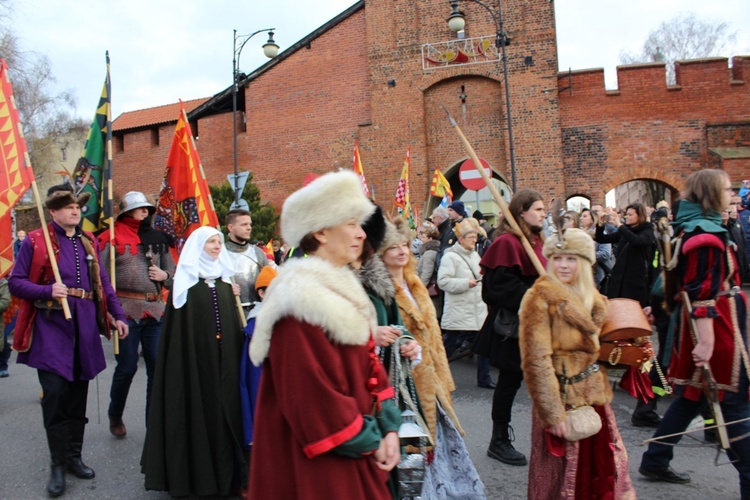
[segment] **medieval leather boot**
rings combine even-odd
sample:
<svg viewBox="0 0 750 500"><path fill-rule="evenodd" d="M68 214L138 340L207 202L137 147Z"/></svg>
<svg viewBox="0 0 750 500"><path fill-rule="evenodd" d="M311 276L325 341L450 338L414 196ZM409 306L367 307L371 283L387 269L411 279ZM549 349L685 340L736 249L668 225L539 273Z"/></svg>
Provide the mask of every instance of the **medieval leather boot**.
<svg viewBox="0 0 750 500"><path fill-rule="evenodd" d="M656 399L653 398L644 403L640 400L638 400L636 407L631 418L631 423L637 427L648 427L657 428L661 421L661 418L656 411Z"/></svg>
<svg viewBox="0 0 750 500"><path fill-rule="evenodd" d="M95 477L95 471L83 463L81 457L85 425L85 422L72 422L70 425L70 438L67 449L66 459L66 463L68 471L81 479L91 479Z"/></svg>
<svg viewBox="0 0 750 500"><path fill-rule="evenodd" d="M489 457L510 465L519 466L527 465L527 461L525 456L514 448L511 442L514 438L512 428L509 424L493 422L493 433L487 453Z"/></svg>
<svg viewBox="0 0 750 500"><path fill-rule="evenodd" d="M125 427L121 417L119 418L110 417L110 430L111 434L120 439L126 437L127 433L126 427Z"/></svg>
<svg viewBox="0 0 750 500"><path fill-rule="evenodd" d="M51 459L50 470L50 477L47 486L48 495L52 497L57 497L63 494L65 490L65 460L68 437L67 429L63 428L52 428L46 430Z"/></svg>

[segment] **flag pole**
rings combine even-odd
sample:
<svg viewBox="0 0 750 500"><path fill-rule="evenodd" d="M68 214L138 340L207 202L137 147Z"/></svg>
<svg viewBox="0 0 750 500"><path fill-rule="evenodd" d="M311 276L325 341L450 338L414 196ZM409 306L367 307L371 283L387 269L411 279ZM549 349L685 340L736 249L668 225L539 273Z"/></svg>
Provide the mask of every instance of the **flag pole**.
<svg viewBox="0 0 750 500"><path fill-rule="evenodd" d="M55 257L47 224L38 189L35 179L31 181L31 185L41 223L45 243L50 263L56 283L63 284L61 278L57 261ZM72 317L66 296L59 299L62 306L64 314L66 320L71 320ZM28 152L25 152L24 155L27 165L31 165Z"/></svg>
<svg viewBox="0 0 750 500"><path fill-rule="evenodd" d="M111 99L110 60L108 51L106 51L106 59L107 73L105 83L107 95L106 130L106 156L107 170L109 174L107 181L107 199L110 219L109 226L109 270L111 286L116 292L116 255L114 243L115 237L114 211L113 202L113 183L112 172L113 163L112 140ZM115 329L113 336L113 349L115 355L119 355L119 332Z"/></svg>
<svg viewBox="0 0 750 500"><path fill-rule="evenodd" d="M17 109L12 91L8 97L11 102L12 109L15 114L16 120L11 122L16 124L17 131L21 144L23 144L23 150L25 166L22 168L29 168L32 174L32 178L30 183L33 193L38 212L47 251L56 284L63 284L60 274L58 264L55 257L47 224L41 200L32 167L31 160L25 145L25 138L22 126L17 114ZM72 317L66 296L58 299L62 306L65 319L70 321ZM10 85L10 81L7 74L7 66L4 59L0 59L2 70L0 74L3 74L8 84Z"/></svg>
<svg viewBox="0 0 750 500"><path fill-rule="evenodd" d="M454 119L444 105L440 104L448 116L450 122L456 131L464 148L469 155L473 162L475 167L480 174L493 197L500 207L504 217L508 223L520 236L520 240L533 265L540 276L545 276L547 272L536 254L533 250L528 240L510 211L507 204L492 182L482 165L474 149Z"/></svg>
<svg viewBox="0 0 750 500"><path fill-rule="evenodd" d="M209 188L206 193L208 198L210 207L213 212L216 213L215 207L210 190ZM193 150L197 152L197 149L192 133L188 134L191 145ZM199 171L202 178L205 180L206 178L202 162L198 162ZM184 106L181 106L181 112L183 116L184 121L189 127L189 122L187 116ZM221 231L221 223L217 221L217 225L216 229Z"/></svg>

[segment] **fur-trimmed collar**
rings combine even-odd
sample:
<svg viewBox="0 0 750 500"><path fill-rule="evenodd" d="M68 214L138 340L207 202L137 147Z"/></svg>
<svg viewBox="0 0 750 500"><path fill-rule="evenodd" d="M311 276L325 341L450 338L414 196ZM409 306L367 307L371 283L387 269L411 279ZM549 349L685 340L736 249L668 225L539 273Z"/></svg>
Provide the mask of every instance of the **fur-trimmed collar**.
<svg viewBox="0 0 750 500"><path fill-rule="evenodd" d="M437 251L440 247L440 240L431 240L424 243L418 248L418 253L423 256L426 251L433 250Z"/></svg>
<svg viewBox="0 0 750 500"><path fill-rule="evenodd" d="M255 365L260 365L268 355L274 325L283 318L292 316L297 319L322 328L333 343L347 345L365 345L377 327L374 308L355 273L348 266L336 267L327 261L314 256L289 260L279 269L279 273L268 288L262 309L258 315L254 334L250 346L250 358Z"/></svg>
<svg viewBox="0 0 750 500"><path fill-rule="evenodd" d="M390 306L393 301L395 294L395 287L391 276L381 259L376 255L364 262L359 272L359 275L363 286L368 290L372 292L382 300L386 306Z"/></svg>
<svg viewBox="0 0 750 500"><path fill-rule="evenodd" d="M593 308L590 314L585 308L580 298L576 295L566 286L546 276L537 279L533 288L545 301L558 306L561 315L569 322L585 333L592 334L598 334L606 316L607 308L607 300L596 291Z"/></svg>

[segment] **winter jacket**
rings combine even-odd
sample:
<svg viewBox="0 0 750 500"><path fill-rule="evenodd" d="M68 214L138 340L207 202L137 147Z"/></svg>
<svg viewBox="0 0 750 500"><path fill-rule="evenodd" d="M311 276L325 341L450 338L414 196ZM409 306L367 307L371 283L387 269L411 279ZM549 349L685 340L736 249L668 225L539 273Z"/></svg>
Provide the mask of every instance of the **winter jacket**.
<svg viewBox="0 0 750 500"><path fill-rule="evenodd" d="M437 270L437 258L440 245L440 240L432 240L422 244L419 248L418 252L420 256L417 266L417 272L422 283L427 286L433 278L436 278Z"/></svg>
<svg viewBox="0 0 750 500"><path fill-rule="evenodd" d="M487 315L487 307L482 298L482 288L480 268L479 264L480 258L476 251L466 249L457 243L445 251L438 272L438 285L445 294L445 300L441 326L445 330L479 331L482 326ZM476 287L470 288L468 281L472 279L480 280Z"/></svg>
<svg viewBox="0 0 750 500"><path fill-rule="evenodd" d="M615 254L616 260L607 289L607 297L612 298L628 298L636 300L644 307L649 305L649 294L654 272L652 263L656 245L655 237L650 223L646 222L633 227L622 224L614 234L604 234L605 228L597 225L595 240L599 243L617 243L617 248Z"/></svg>

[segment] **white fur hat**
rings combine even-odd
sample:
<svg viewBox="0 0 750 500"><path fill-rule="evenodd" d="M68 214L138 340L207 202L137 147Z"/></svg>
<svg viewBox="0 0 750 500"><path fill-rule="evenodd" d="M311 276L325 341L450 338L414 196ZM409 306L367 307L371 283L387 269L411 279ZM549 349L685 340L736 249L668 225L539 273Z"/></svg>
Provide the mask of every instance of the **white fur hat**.
<svg viewBox="0 0 750 500"><path fill-rule="evenodd" d="M360 177L351 171L340 171L323 175L292 194L284 202L281 215L281 231L283 240L295 248L306 235L323 229L333 227L352 218L358 219L360 224L366 221L375 210L375 205L364 195Z"/></svg>

